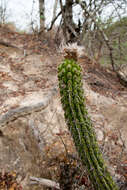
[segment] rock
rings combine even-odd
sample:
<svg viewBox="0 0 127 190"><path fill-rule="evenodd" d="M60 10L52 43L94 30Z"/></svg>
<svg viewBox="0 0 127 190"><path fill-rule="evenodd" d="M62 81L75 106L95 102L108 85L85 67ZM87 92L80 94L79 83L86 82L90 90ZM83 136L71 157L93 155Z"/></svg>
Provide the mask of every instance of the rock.
<svg viewBox="0 0 127 190"><path fill-rule="evenodd" d="M7 171L15 171L21 175L23 179L21 183L23 185L23 189L27 190L31 189L28 183L28 176L33 176L40 177L42 174L46 176L46 172L43 167L43 161L46 156L44 151L47 144L52 143L55 138L58 138L55 134L59 132L60 128L64 129L65 125L63 117L61 114L62 109L57 99L56 101L52 95L52 90L46 94L45 98L41 96L40 98L36 96L36 100L40 101L41 97L44 105L44 109L38 110L32 110L24 115L20 112L25 109L27 104L32 106L32 102L30 98L26 99L20 104L18 109L20 110L17 115L16 111L11 112L14 114L13 121L8 119L8 123L4 123L2 130L3 134L0 138L0 170L4 169ZM20 106L25 106L24 109L21 109ZM58 121L60 118L61 126ZM57 92L56 90L54 96L56 96ZM12 117L12 113L8 116ZM37 101L33 103L35 104L37 102ZM58 112L56 111L58 107ZM2 116L1 120L4 117ZM50 99L50 101L47 100ZM4 118L7 119L7 117Z"/></svg>
<svg viewBox="0 0 127 190"><path fill-rule="evenodd" d="M9 90L13 91L17 91L18 90L18 86L14 83L16 82L9 81L5 81L7 82L3 82L3 86L7 87Z"/></svg>
<svg viewBox="0 0 127 190"><path fill-rule="evenodd" d="M99 141L103 141L104 137L104 135L102 131L103 130L98 129L95 129L96 134L98 142Z"/></svg>
<svg viewBox="0 0 127 190"><path fill-rule="evenodd" d="M127 64L123 64L125 65L122 65L120 69L117 73L117 75L120 80L121 84L123 84L126 88L127 86Z"/></svg>

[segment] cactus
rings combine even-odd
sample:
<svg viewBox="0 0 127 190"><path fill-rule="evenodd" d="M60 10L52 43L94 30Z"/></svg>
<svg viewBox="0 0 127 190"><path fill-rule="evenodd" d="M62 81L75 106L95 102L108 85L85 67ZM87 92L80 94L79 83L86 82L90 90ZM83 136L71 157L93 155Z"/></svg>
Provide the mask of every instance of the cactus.
<svg viewBox="0 0 127 190"><path fill-rule="evenodd" d="M72 136L77 150L82 163L86 168L91 182L95 190L118 190L118 188L107 169L97 142L96 137L93 126L84 103L85 100L83 88L81 72L81 67L73 57L66 57L61 65L59 65L58 70L59 90L60 88L61 101L64 112L65 119Z"/></svg>

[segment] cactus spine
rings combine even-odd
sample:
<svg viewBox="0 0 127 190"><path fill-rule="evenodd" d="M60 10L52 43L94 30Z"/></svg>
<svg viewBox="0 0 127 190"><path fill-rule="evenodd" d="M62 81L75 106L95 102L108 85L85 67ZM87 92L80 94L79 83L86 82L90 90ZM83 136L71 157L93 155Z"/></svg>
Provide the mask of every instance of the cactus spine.
<svg viewBox="0 0 127 190"><path fill-rule="evenodd" d="M87 169L88 174L92 184L95 190L118 190L118 187L117 187L108 171L98 146L95 133L93 128L92 123L88 115L87 110L84 103L85 98L83 89L81 72L81 68L77 62L73 59L70 59L66 58L60 66L59 64L58 71L58 76L59 84L61 99L62 107L63 105L65 119L72 136L77 150L81 159L83 164Z"/></svg>

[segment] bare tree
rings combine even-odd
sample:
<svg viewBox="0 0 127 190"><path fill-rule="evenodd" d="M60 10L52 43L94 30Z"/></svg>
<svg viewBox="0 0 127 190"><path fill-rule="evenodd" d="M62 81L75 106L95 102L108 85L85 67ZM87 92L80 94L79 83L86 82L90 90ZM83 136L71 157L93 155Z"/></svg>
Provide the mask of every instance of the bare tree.
<svg viewBox="0 0 127 190"><path fill-rule="evenodd" d="M0 5L0 22L1 24L5 24L6 21L8 16L7 13L7 2L5 0L1 0Z"/></svg>
<svg viewBox="0 0 127 190"><path fill-rule="evenodd" d="M56 16L57 4L58 6L58 0L55 0L55 1L53 9L53 16L52 20L54 20Z"/></svg>
<svg viewBox="0 0 127 190"><path fill-rule="evenodd" d="M74 23L73 16L73 8L74 2L73 0L69 0L65 1L65 5L63 5L62 0L60 0L60 3L62 15L62 28L66 44L67 43L73 42L78 40L78 38L80 31L80 22L79 20L79 25L77 25Z"/></svg>
<svg viewBox="0 0 127 190"><path fill-rule="evenodd" d="M65 42L66 43L74 42L78 40L79 35L81 27L80 28L81 24L80 26L81 23L79 19L79 23L78 25L76 24L75 23L73 19L73 10L74 0L66 0L63 4L63 1L61 0L59 0L60 5L60 9L62 9L57 13L59 14L55 15L56 3L59 1L57 0L54 5L54 10L53 17L50 27L49 26L48 31L51 30L55 22L61 14L62 17L59 27L60 28L62 29L63 35Z"/></svg>
<svg viewBox="0 0 127 190"><path fill-rule="evenodd" d="M120 68L121 63L126 63L127 60L126 59L124 55L125 53L125 48L127 52L127 50L125 47L126 44L124 42L127 37L126 30L126 24L127 16L124 21L123 16L125 15L127 6L127 1L125 0L99 0L101 1L95 0L81 1L77 0L76 3L80 5L83 11L83 15L84 19L83 24L82 38L83 40L89 55L93 58L98 50L98 57L101 57L100 52L103 48L108 54L113 71L115 71L118 77L124 86L127 86L127 75L125 71L126 68L127 71L127 63L126 67L122 67L124 70L121 71L121 67ZM111 10L108 16L108 14L105 16L108 18L106 22L105 23L102 17L103 15L104 17L104 11L109 7L111 7ZM109 30L114 27L113 31L109 33ZM120 26L122 26L122 30L120 30ZM108 23L109 21L111 21L109 26ZM115 30L115 25L117 27ZM121 47L123 46L124 48ZM124 62L123 60L124 57Z"/></svg>
<svg viewBox="0 0 127 190"><path fill-rule="evenodd" d="M39 13L40 17L39 15L40 19L40 30L41 32L44 31L45 27L45 18L44 14L45 10L45 0L39 0Z"/></svg>

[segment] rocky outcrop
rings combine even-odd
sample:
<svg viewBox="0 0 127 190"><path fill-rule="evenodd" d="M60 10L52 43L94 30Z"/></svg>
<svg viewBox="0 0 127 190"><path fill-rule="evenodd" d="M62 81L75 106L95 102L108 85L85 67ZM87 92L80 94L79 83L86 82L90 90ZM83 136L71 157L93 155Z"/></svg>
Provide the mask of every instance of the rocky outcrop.
<svg viewBox="0 0 127 190"><path fill-rule="evenodd" d="M122 85L123 84L126 88L127 86L127 64L126 64L122 66L121 67L120 69L117 73L117 75Z"/></svg>

